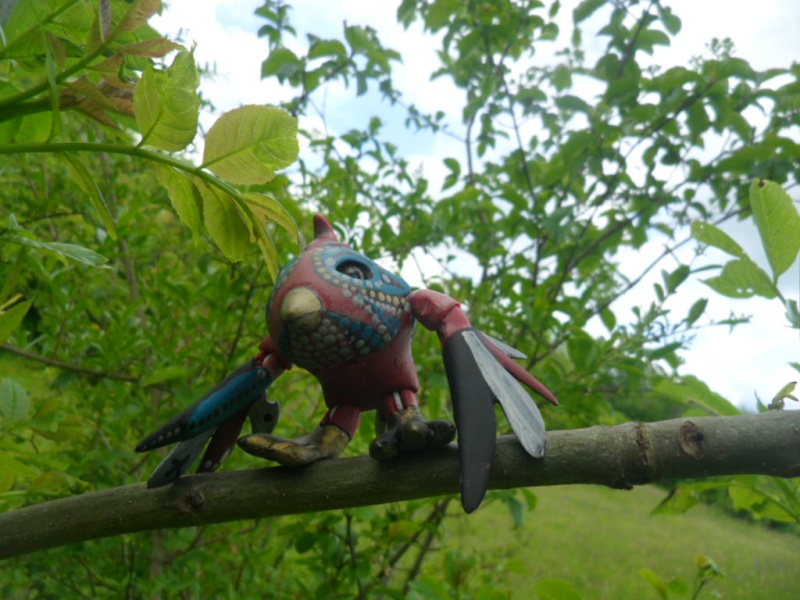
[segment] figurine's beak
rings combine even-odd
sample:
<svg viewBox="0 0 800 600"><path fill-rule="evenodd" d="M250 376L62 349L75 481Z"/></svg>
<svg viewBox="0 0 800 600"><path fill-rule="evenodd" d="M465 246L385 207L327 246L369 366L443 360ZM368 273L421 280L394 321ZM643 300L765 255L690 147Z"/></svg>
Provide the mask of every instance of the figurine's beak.
<svg viewBox="0 0 800 600"><path fill-rule="evenodd" d="M289 329L300 332L309 333L316 331L319 327L322 316L322 304L317 295L308 288L302 287L289 291L283 299L280 308L280 315L283 322Z"/></svg>

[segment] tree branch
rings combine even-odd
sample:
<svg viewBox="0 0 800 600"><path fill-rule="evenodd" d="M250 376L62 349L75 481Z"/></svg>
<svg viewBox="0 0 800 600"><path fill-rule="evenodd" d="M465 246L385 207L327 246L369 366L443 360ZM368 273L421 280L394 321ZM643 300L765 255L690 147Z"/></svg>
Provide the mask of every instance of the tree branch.
<svg viewBox="0 0 800 600"><path fill-rule="evenodd" d="M140 483L47 502L0 515L0 559L97 538L163 528L174 528L377 504L457 493L459 486L458 452L455 446L382 464L365 456L326 461L300 469L280 467L188 476L170 486L150 490ZM717 475L762 474L783 477L800 477L800 411L773 411L760 415L684 418L652 423L629 423L617 426L548 432L546 458L537 460L528 456L512 435L499 438L490 487L494 489L565 484L598 484L620 489L664 480L694 478Z"/></svg>

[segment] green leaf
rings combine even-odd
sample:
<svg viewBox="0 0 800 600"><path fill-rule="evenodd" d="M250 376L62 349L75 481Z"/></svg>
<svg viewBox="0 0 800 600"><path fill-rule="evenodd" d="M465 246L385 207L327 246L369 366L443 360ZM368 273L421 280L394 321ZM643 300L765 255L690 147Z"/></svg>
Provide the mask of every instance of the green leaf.
<svg viewBox="0 0 800 600"><path fill-rule="evenodd" d="M25 419L29 416L30 408L30 401L27 393L16 380L5 378L0 381L0 416L6 422L10 424L16 423Z"/></svg>
<svg viewBox="0 0 800 600"><path fill-rule="evenodd" d="M535 592L540 600L582 600L583 596L568 582L558 579L547 579L537 582L533 587Z"/></svg>
<svg viewBox="0 0 800 600"><path fill-rule="evenodd" d="M756 478L738 478L727 490L735 510L742 510L748 512L757 519L767 519L780 522L793 522L797 520L790 510L768 494L760 490Z"/></svg>
<svg viewBox="0 0 800 600"><path fill-rule="evenodd" d="M687 325L690 326L694 324L700 317L704 313L709 299L701 298L694 303L691 307L686 318Z"/></svg>
<svg viewBox="0 0 800 600"><path fill-rule="evenodd" d="M345 38L353 51L354 52L365 52L371 49L373 45L368 36L364 27L358 26L347 26L345 29Z"/></svg>
<svg viewBox="0 0 800 600"><path fill-rule="evenodd" d="M59 471L46 471L34 479L30 484L29 490L54 494L64 494L78 490L84 490L89 488L90 486L84 482L66 473Z"/></svg>
<svg viewBox="0 0 800 600"><path fill-rule="evenodd" d="M0 344L5 343L14 331L18 328L33 302L31 299L17 304L5 312L0 312Z"/></svg>
<svg viewBox="0 0 800 600"><path fill-rule="evenodd" d="M287 167L297 159L299 148L297 138L297 120L283 110L274 107L249 105L230 111L222 116L211 128L206 138L203 165L221 177L233 183L246 185L264 183L274 178L275 170Z"/></svg>
<svg viewBox="0 0 800 600"><path fill-rule="evenodd" d="M188 177L176 169L161 165L156 166L156 172L159 183L166 189L171 203L181 220L193 232L196 240L200 231L202 218L197 189Z"/></svg>
<svg viewBox="0 0 800 600"><path fill-rule="evenodd" d="M638 573L654 588L659 597L663 600L667 600L668 596L668 592L666 582L659 577L655 572L648 568L643 568Z"/></svg>
<svg viewBox="0 0 800 600"><path fill-rule="evenodd" d="M667 9L665 9L662 18L662 22L669 33L674 36L680 32L682 24L681 19L675 15L671 13L671 9L667 15Z"/></svg>
<svg viewBox="0 0 800 600"><path fill-rule="evenodd" d="M680 265L678 268L669 274L666 281L667 285L667 289L669 293L674 293L678 286L685 281L690 273L690 268L686 265Z"/></svg>
<svg viewBox="0 0 800 600"><path fill-rule="evenodd" d="M506 496L504 500L509 511L510 517L511 517L514 529L518 529L523 525L524 515L524 505L516 498L512 496Z"/></svg>
<svg viewBox="0 0 800 600"><path fill-rule="evenodd" d="M761 179L752 183L750 187L750 203L755 221L773 274L773 282L794 263L800 250L800 216L789 197L779 184Z"/></svg>
<svg viewBox="0 0 800 600"><path fill-rule="evenodd" d="M347 54L347 51L344 45L338 40L316 40L310 47L308 53L308 58L316 58L326 56L335 56L341 58L346 58Z"/></svg>
<svg viewBox="0 0 800 600"><path fill-rule="evenodd" d="M692 221L692 237L702 244L709 246L713 246L737 258L746 258L747 256L741 246L734 241L729 235L716 226L700 221Z"/></svg>
<svg viewBox="0 0 800 600"><path fill-rule="evenodd" d="M214 241L226 257L233 262L241 260L245 257L251 246L250 231L233 198L219 192L199 179L195 179L195 183L203 200L203 212L206 227Z"/></svg>
<svg viewBox="0 0 800 600"><path fill-rule="evenodd" d="M728 416L741 414L738 409L724 398L710 389L705 383L693 376L685 376L677 381L665 379L656 384L654 388L655 393L663 394L688 405L700 406L715 415Z"/></svg>
<svg viewBox="0 0 800 600"><path fill-rule="evenodd" d="M117 239L117 233L116 226L104 197L99 187L96 182L96 178L92 176L83 164L73 155L69 153L61 154L69 163L76 176L76 181L81 189L86 193L90 202L99 215L107 232L113 239Z"/></svg>
<svg viewBox="0 0 800 600"><path fill-rule="evenodd" d="M583 0L573 11L573 21L576 25L587 19L606 3L606 0Z"/></svg>
<svg viewBox="0 0 800 600"><path fill-rule="evenodd" d="M280 80L290 77L302 69L302 63L298 57L290 50L286 48L278 48L269 53L267 58L262 62L261 77L263 79L274 75Z"/></svg>
<svg viewBox="0 0 800 600"><path fill-rule="evenodd" d="M31 247L45 252L57 258L66 264L68 258L89 266L99 266L107 262L107 258L87 248L73 244L57 242L45 242L28 237L19 235L20 236L9 236L2 238L3 240L25 246Z"/></svg>
<svg viewBox="0 0 800 600"><path fill-rule="evenodd" d="M16 477L30 479L39 475L39 470L34 467L24 464L11 457L8 453L0 452L0 493L8 491L12 486Z"/></svg>
<svg viewBox="0 0 800 600"><path fill-rule="evenodd" d="M702 280L707 285L722 295L734 298L748 298L756 295L771 299L777 297L777 291L766 273L749 259L729 261L724 267L720 275L716 277Z"/></svg>
<svg viewBox="0 0 800 600"><path fill-rule="evenodd" d="M166 71L156 71L149 63L134 91L133 102L135 115L142 137L140 144L153 146L159 149L169 151L180 151L192 142L196 135L200 104L200 99L196 91L199 84L199 78L193 55L188 52L180 52Z"/></svg>
<svg viewBox="0 0 800 600"><path fill-rule="evenodd" d="M265 227L265 213L252 204L246 204L242 207L244 216L252 235L251 236L255 241L261 251L269 273L273 280L277 277L278 269L278 252L272 239L269 235Z"/></svg>
<svg viewBox="0 0 800 600"><path fill-rule="evenodd" d="M698 504L699 500L697 492L691 487L682 486L672 489L669 493L651 512L651 515L681 515Z"/></svg>
<svg viewBox="0 0 800 600"><path fill-rule="evenodd" d="M155 370L148 376L142 379L141 386L146 387L167 381L178 379L186 379L188 376L188 372L183 366L173 365Z"/></svg>
<svg viewBox="0 0 800 600"><path fill-rule="evenodd" d="M612 332L616 326L617 322L616 316L610 309L606 308L599 313L599 315L604 325L608 330L610 332Z"/></svg>
<svg viewBox="0 0 800 600"><path fill-rule="evenodd" d="M295 220L282 204L268 195L252 193L244 193L243 197L250 207L257 213L266 219L274 222L279 225L291 235L295 242L299 242L299 231Z"/></svg>

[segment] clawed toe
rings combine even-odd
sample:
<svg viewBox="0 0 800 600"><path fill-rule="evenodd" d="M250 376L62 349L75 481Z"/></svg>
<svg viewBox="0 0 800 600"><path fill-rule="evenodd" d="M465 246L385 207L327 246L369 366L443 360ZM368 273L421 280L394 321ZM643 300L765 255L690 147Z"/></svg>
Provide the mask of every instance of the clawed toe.
<svg viewBox="0 0 800 600"><path fill-rule="evenodd" d="M256 433L242 437L237 442L240 447L250 454L277 462L282 465L294 467L303 466L325 459L334 458L340 455L350 440L349 435L341 429L332 425L326 425L320 427L310 434L292 440L280 438L268 434Z"/></svg>
<svg viewBox="0 0 800 600"><path fill-rule="evenodd" d="M412 452L444 445L452 441L455 436L455 426L451 422L442 420L425 421L415 407L410 407L405 410L392 416L388 422L386 431L373 440L370 446L370 455L377 460L391 460L401 453Z"/></svg>

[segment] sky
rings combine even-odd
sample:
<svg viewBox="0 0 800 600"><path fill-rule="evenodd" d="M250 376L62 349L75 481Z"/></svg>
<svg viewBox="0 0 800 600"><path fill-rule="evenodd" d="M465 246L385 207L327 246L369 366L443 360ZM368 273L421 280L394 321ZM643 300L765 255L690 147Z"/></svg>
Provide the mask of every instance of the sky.
<svg viewBox="0 0 800 600"><path fill-rule="evenodd" d="M800 362L800 332L788 328L780 302L755 298L741 301L723 298L692 277L681 288L677 298L669 304L675 315L684 315L698 297L709 297L708 314L720 320L731 313L752 315L752 324L739 326L730 333L720 327L701 329L689 350L680 353L685 362L681 372L696 375L734 404L753 410L756 392L766 402L786 383L800 379L800 375L787 362ZM195 56L200 64L215 64L217 76L201 83L202 94L216 106L217 114L204 114L201 120L207 129L220 113L244 104L274 104L286 98L286 93L272 81L260 81L260 66L269 51L266 40L257 38L257 30L265 21L253 14L261 0L169 0L163 14L150 22L160 32L174 38L179 35L187 46L196 43ZM706 45L713 37L733 39L737 55L748 60L755 69L784 66L800 60L800 3L795 0L664 0L682 20L682 30L671 47L660 49L654 61L663 66L687 64L690 58L705 52ZM438 40L424 33L418 23L406 30L395 22L396 2L369 0L297 0L290 17L302 45L305 33L341 38L342 23L368 25L376 29L384 46L400 50L404 63L392 67L395 87L403 91L405 100L425 110L439 109L440 99L459 92L443 79L430 81L428 77ZM442 157L462 155L461 144L449 138L402 135L402 112L393 112L372 97L354 98L353 92L331 85L324 95L325 123L313 117L301 126L345 130L352 126L363 126L365 115L378 114L388 124L384 133L402 142L400 150L433 181L443 179ZM621 321L635 304L644 306L652 300L652 283L660 278L659 268L613 308ZM642 249L619 256L624 271L636 273L663 249L664 240L655 238ZM744 222L725 228L763 267L767 266L753 225ZM800 264L789 271L780 281L783 294L796 299L800 294ZM562 30L566 32L576 0L562 0ZM584 28L584 42L588 50L602 51L604 41L590 39L591 27ZM709 251L711 262L725 262L725 256ZM419 285L418 274L403 272L413 285ZM678 263L664 264L664 268L674 269ZM423 263L423 268L435 268L429 263Z"/></svg>

